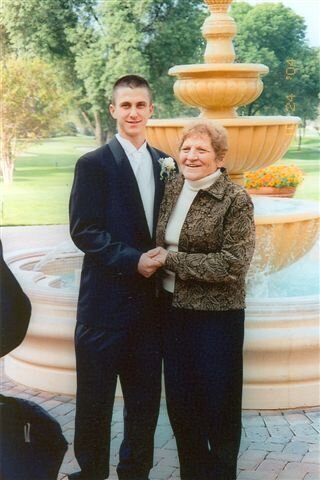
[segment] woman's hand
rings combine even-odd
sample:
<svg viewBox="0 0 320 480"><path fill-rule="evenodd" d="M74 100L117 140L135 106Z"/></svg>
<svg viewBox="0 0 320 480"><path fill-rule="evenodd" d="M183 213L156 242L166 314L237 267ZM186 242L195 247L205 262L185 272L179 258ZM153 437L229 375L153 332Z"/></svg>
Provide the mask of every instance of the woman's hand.
<svg viewBox="0 0 320 480"><path fill-rule="evenodd" d="M161 247L157 247L153 249L148 251L146 254L151 258L154 260L158 261L161 265L162 266L164 265L168 254L168 251L165 249Z"/></svg>

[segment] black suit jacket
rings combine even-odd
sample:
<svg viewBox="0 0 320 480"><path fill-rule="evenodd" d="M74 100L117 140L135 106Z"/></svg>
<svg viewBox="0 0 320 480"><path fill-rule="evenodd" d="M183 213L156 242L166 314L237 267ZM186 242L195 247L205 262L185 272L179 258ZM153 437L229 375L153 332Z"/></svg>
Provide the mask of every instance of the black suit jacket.
<svg viewBox="0 0 320 480"><path fill-rule="evenodd" d="M148 146L152 158L155 184L154 219L154 233L150 235L137 182L127 156L117 139L113 138L110 143L90 152L79 159L76 165L75 174L70 201L70 233L75 245L85 253L80 285L78 305L77 321L89 325L100 327L122 328L126 327L147 310L153 308L154 290L154 278L146 279L137 273L137 264L142 253L155 246L155 229L164 187L160 177L159 157L167 156L162 152Z"/></svg>
<svg viewBox="0 0 320 480"><path fill-rule="evenodd" d="M23 291L18 282L6 264L3 258L2 248L2 244L0 239L0 357L4 356L18 346L23 340L27 331L31 314L31 303Z"/></svg>

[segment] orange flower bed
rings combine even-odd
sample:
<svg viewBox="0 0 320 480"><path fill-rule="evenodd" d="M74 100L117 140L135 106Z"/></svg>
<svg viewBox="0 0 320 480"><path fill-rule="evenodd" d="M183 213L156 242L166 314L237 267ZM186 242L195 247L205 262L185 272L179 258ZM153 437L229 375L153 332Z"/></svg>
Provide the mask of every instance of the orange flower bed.
<svg viewBox="0 0 320 480"><path fill-rule="evenodd" d="M303 175L303 171L297 167L293 165L289 166L285 165L271 165L273 166L266 167L253 172L245 172L245 187L248 189L257 189L263 187L271 187L275 188L288 187L295 187L302 183L304 177Z"/></svg>

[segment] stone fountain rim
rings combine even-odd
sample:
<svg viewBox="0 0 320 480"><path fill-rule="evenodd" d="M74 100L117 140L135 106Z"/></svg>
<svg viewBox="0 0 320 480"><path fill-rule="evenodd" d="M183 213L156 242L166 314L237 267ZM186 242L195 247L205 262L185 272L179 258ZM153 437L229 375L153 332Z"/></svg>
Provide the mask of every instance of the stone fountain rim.
<svg viewBox="0 0 320 480"><path fill-rule="evenodd" d="M74 290L68 288L62 289L55 288L47 283L43 284L39 283L44 277L50 277L52 282L59 278L59 275L50 274L46 274L40 270L23 270L21 267L22 264L29 261L34 257L39 257L39 259L45 256L48 252L52 251L52 247L42 247L44 248L22 249L16 250L8 255L6 257L6 262L10 269L12 269L13 273L19 272L18 280L26 294L34 298L41 300L41 303L50 303L49 299L51 300L53 296L56 304L62 304L68 303L75 298ZM74 257L83 256L83 252L79 251L74 253L70 252L66 254L69 257Z"/></svg>
<svg viewBox="0 0 320 480"><path fill-rule="evenodd" d="M308 306L312 308L320 305L320 298L318 294L312 294L308 295L293 296L271 297L252 297L248 295L246 298L246 311L251 314L257 310L262 316L265 312L270 313L270 305L272 305L274 313L281 311L288 312L289 317L293 312L304 309L305 310ZM276 316L271 315L269 321L272 322L276 322Z"/></svg>
<svg viewBox="0 0 320 480"><path fill-rule="evenodd" d="M271 126L299 124L301 121L300 117L292 116L283 116L280 115L276 116L240 116L232 118L210 119L205 119L219 123L226 127L240 127L256 126L258 127ZM185 117L169 119L150 119L147 124L147 127L183 127L191 121L201 120L201 117L197 116L193 117Z"/></svg>
<svg viewBox="0 0 320 480"><path fill-rule="evenodd" d="M216 73L232 72L235 76L239 76L239 74L248 73L258 74L262 75L266 75L269 71L269 67L263 64L239 63L206 63L204 64L189 64L173 66L168 70L168 74L172 76L186 74L186 80L195 74L218 72ZM206 82L209 79L205 78ZM254 75L255 78L258 75Z"/></svg>

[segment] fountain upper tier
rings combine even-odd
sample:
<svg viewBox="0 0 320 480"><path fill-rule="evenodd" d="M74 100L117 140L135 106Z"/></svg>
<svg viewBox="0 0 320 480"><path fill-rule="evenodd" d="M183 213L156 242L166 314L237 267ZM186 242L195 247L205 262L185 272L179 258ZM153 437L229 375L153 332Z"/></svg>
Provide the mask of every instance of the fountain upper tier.
<svg viewBox="0 0 320 480"><path fill-rule="evenodd" d="M202 28L202 33L207 42L204 58L206 64L176 66L169 69L169 75L179 77L174 86L175 95L185 104L200 108L202 116L209 118L228 118L237 116L236 109L237 107L249 104L259 97L263 89L263 84L260 77L267 74L269 70L267 66L258 64L247 64L233 63L235 59L235 54L232 40L236 34L236 25L233 19L227 12L232 0L205 0L212 14L207 17Z"/></svg>
<svg viewBox="0 0 320 480"><path fill-rule="evenodd" d="M259 97L263 89L263 85L260 76L268 73L269 69L265 65L257 64L251 64L213 63L209 64L174 66L169 71L169 75L178 76L178 80L174 83L174 93L182 102L188 105L200 108L201 112L201 116L208 118L230 118L238 116L235 108L249 104Z"/></svg>

